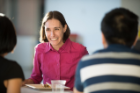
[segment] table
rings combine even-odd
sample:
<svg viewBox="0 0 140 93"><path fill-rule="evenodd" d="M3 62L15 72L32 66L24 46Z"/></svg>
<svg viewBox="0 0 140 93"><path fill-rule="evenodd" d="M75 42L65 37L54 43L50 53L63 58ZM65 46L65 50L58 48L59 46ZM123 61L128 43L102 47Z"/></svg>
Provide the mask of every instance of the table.
<svg viewBox="0 0 140 93"><path fill-rule="evenodd" d="M52 93L52 90L38 90L30 88L26 86L22 86L24 87L21 87L21 93ZM64 93L73 93L73 91L69 90L65 90Z"/></svg>

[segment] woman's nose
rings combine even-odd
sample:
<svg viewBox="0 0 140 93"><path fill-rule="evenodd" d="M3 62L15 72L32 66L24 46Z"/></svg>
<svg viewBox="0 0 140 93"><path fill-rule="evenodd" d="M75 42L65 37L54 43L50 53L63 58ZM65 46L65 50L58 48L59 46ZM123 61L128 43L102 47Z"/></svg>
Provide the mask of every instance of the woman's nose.
<svg viewBox="0 0 140 93"><path fill-rule="evenodd" d="M54 31L51 31L51 36L54 36Z"/></svg>

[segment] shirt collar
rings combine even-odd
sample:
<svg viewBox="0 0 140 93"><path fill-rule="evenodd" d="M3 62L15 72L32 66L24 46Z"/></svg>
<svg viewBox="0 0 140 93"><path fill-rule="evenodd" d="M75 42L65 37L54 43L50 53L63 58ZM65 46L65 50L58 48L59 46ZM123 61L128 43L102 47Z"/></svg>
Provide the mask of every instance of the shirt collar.
<svg viewBox="0 0 140 93"><path fill-rule="evenodd" d="M70 52L70 50L71 42L69 38L68 38L63 45L59 50L59 52Z"/></svg>
<svg viewBox="0 0 140 93"><path fill-rule="evenodd" d="M62 46L58 51L61 52L70 52L70 50L71 42L69 38L68 38ZM45 49L45 52L53 51L57 51L55 50L54 50L50 43L51 42L47 42L47 45Z"/></svg>
<svg viewBox="0 0 140 93"><path fill-rule="evenodd" d="M45 51L43 52L48 52L52 50L54 50L51 45L50 42L46 42L46 44Z"/></svg>
<svg viewBox="0 0 140 93"><path fill-rule="evenodd" d="M108 48L130 48L128 49L132 48L127 46L126 45L118 44L109 44Z"/></svg>

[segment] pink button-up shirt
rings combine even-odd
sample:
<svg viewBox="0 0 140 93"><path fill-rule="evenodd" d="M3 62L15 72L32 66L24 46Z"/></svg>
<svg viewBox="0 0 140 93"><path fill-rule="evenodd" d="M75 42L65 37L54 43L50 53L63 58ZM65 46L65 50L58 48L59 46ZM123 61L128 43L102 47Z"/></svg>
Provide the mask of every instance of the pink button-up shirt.
<svg viewBox="0 0 140 93"><path fill-rule="evenodd" d="M63 45L58 51L54 50L49 42L45 43L42 43L38 44L35 48L34 65L32 73L30 79L31 79L35 82L33 83L40 83L42 80L43 78L43 83L46 84L46 82L51 83L51 80L66 80L66 86L70 87L72 90L74 85L75 70L76 72L77 63L80 61L81 57L89 53L87 51L86 49L87 48L82 45L71 41L69 40L71 39L67 39L65 43Z"/></svg>

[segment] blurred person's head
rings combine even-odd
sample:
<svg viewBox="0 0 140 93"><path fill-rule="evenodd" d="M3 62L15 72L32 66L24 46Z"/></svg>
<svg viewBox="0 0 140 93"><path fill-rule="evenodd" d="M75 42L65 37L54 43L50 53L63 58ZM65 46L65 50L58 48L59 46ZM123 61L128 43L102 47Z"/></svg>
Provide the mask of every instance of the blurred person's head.
<svg viewBox="0 0 140 93"><path fill-rule="evenodd" d="M56 46L58 45L59 47L59 43L61 45L63 43L68 39L70 34L70 30L68 24L66 22L64 17L60 12L56 11L51 11L47 13L44 17L42 21L42 25L40 31L40 42L50 42L52 46Z"/></svg>
<svg viewBox="0 0 140 93"><path fill-rule="evenodd" d="M12 51L16 45L17 41L16 32L14 26L9 18L4 15L5 14L0 13L0 54L1 56L6 53L8 53Z"/></svg>
<svg viewBox="0 0 140 93"><path fill-rule="evenodd" d="M130 47L135 44L137 36L138 30L138 16L132 12L124 8L117 8L115 9L114 9L107 13L104 17L101 23L101 28L103 40L102 39L105 48L106 47L108 46L106 45L113 44L120 44L125 45L129 47Z"/></svg>

